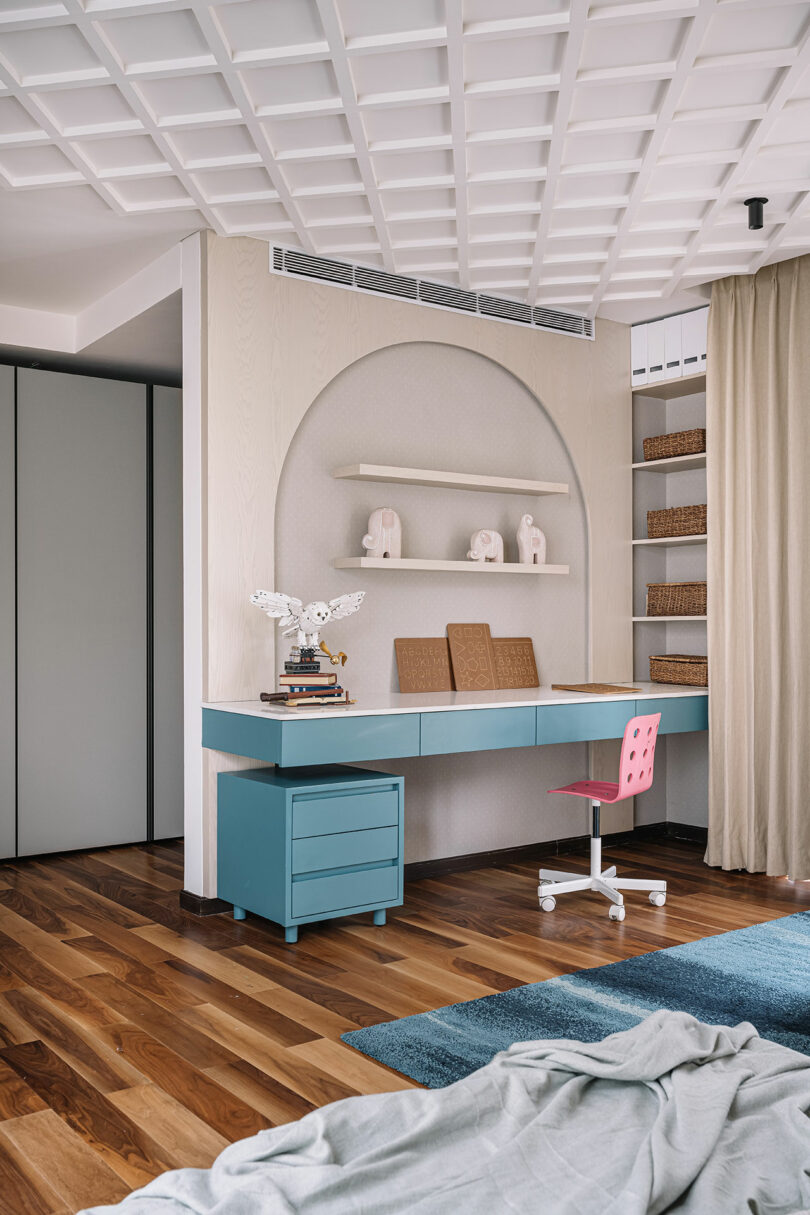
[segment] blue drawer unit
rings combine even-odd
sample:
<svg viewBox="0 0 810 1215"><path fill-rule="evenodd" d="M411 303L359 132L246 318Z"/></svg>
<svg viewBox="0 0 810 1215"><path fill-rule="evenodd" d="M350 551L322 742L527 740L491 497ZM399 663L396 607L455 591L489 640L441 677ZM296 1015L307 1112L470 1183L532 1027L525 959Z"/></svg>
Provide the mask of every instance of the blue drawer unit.
<svg viewBox="0 0 810 1215"><path fill-rule="evenodd" d="M535 742L535 709L529 706L432 712L421 714L421 755L428 755L533 746Z"/></svg>
<svg viewBox="0 0 810 1215"><path fill-rule="evenodd" d="M636 701L635 710L636 715L662 713L659 729L660 734L708 730L708 697L688 697L676 698L659 698Z"/></svg>
<svg viewBox="0 0 810 1215"><path fill-rule="evenodd" d="M537 745L621 738L628 720L634 715L634 701L576 703L537 707Z"/></svg>
<svg viewBox="0 0 810 1215"><path fill-rule="evenodd" d="M283 925L287 942L296 942L299 924L367 911L373 912L375 924L385 923L385 908L403 902L403 777L356 768L326 765L314 768L256 769L218 775L218 896L234 905L234 917L241 920L247 910Z"/></svg>

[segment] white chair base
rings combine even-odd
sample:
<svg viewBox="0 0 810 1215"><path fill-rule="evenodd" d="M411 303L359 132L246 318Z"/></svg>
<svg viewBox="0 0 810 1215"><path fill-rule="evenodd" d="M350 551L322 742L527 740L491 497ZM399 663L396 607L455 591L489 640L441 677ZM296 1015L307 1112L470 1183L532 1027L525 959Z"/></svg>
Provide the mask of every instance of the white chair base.
<svg viewBox="0 0 810 1215"><path fill-rule="evenodd" d="M617 878L615 865L601 870L601 839L598 833L598 818L600 803L593 802L595 832L590 840L590 873L586 876L573 873L540 868L539 875L538 895L542 911L551 912L556 908L556 899L559 895L580 891L595 891L603 895L610 901L609 916L612 920L621 921L626 917L622 890L648 891L651 904L660 907L666 903L666 880Z"/></svg>

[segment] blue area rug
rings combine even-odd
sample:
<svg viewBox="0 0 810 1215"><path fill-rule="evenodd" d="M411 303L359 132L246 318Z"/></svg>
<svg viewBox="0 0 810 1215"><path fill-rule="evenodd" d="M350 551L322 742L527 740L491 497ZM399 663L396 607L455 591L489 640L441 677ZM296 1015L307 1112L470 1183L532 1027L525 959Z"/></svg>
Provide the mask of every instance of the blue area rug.
<svg viewBox="0 0 810 1215"><path fill-rule="evenodd" d="M682 1010L710 1024L734 1025L749 1020L763 1037L810 1055L810 911L614 963L343 1034L342 1039L358 1050L432 1089L450 1084L476 1070L514 1042L565 1037L590 1043L632 1026L657 1009Z"/></svg>

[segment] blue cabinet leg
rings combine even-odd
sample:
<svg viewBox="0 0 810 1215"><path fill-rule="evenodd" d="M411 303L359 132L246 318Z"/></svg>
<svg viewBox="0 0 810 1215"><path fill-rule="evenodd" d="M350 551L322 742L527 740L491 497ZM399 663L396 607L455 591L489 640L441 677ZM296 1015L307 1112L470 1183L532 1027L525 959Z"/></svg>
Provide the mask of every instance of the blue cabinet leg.
<svg viewBox="0 0 810 1215"><path fill-rule="evenodd" d="M233 916L235 921L244 920L246 917L246 912L244 908L234 905L233 910Z"/></svg>
<svg viewBox="0 0 810 1215"><path fill-rule="evenodd" d="M285 927L285 943L296 943L298 939L298 927L296 926Z"/></svg>
<svg viewBox="0 0 810 1215"><path fill-rule="evenodd" d="M384 925L386 922L386 909L381 909L373 912L373 923L376 925Z"/></svg>

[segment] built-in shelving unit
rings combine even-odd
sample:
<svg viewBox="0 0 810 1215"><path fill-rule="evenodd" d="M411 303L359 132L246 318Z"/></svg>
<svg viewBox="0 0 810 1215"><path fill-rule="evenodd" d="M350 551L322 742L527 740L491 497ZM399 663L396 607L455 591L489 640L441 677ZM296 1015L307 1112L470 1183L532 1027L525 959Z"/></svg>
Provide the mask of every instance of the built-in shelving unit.
<svg viewBox="0 0 810 1215"><path fill-rule="evenodd" d="M444 560L413 558L384 558L359 556L353 557L335 558L332 563L334 568L345 569L373 569L422 571L494 573L540 574L569 575L569 565L532 565L515 562L480 562L469 560Z"/></svg>
<svg viewBox="0 0 810 1215"><path fill-rule="evenodd" d="M700 373L633 388L633 432L635 461L632 465L634 508L634 608L643 610L647 583L703 581L706 577L707 538L707 534L649 538L646 534L646 512L706 501L706 452L675 456L653 461L640 460L645 437L705 426L706 373ZM649 679L649 658L651 654L674 653L706 653L706 615L650 616L638 614L632 617L635 634L635 678ZM664 625L651 631L636 627L648 624Z"/></svg>
<svg viewBox="0 0 810 1215"><path fill-rule="evenodd" d="M568 494L569 490L568 484L509 478L479 474L409 468L361 463L338 468L333 471L333 477L339 479L406 484L431 487L526 495Z"/></svg>

